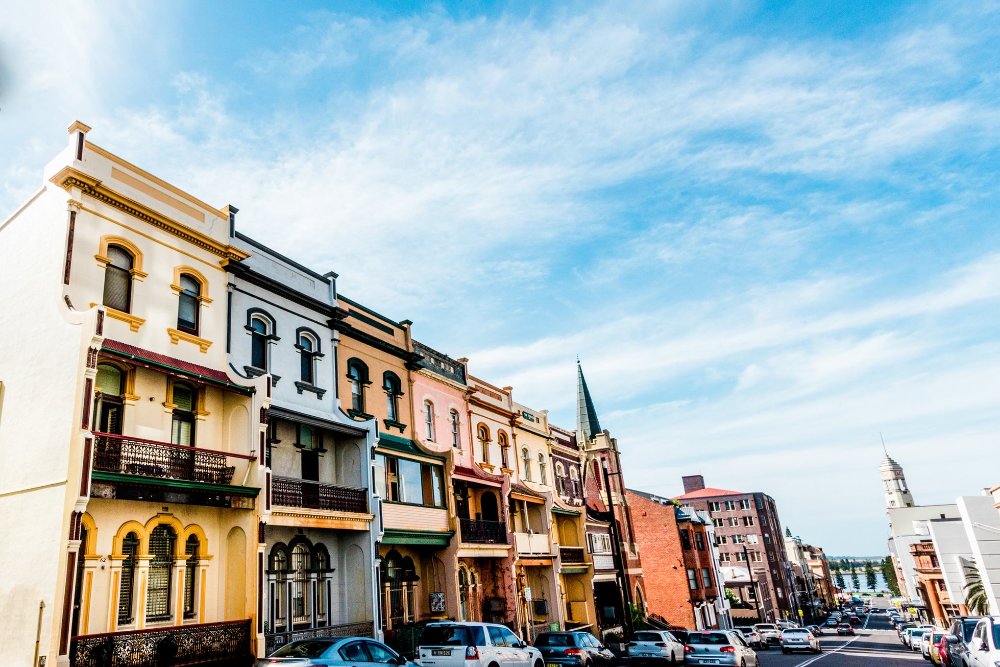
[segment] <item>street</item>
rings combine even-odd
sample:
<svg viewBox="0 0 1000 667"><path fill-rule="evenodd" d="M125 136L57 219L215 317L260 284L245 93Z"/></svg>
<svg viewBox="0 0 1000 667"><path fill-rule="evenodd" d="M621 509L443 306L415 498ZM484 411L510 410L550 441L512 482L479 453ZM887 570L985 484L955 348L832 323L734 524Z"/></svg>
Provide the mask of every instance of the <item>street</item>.
<svg viewBox="0 0 1000 667"><path fill-rule="evenodd" d="M835 631L823 629L825 633L821 638L823 653L816 655L799 653L787 655L782 654L777 647L758 653L762 667L802 667L819 663L819 667L862 667L870 665L905 667L915 667L921 664L928 664L919 653L909 651L900 642L886 615L870 615L862 628L858 629L856 637L841 637L836 635Z"/></svg>

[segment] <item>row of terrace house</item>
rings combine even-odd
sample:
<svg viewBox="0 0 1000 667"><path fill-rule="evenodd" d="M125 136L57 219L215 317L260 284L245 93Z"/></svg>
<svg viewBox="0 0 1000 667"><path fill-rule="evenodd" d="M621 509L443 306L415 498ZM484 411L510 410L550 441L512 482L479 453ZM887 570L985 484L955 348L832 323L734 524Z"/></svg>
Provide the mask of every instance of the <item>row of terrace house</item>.
<svg viewBox="0 0 1000 667"><path fill-rule="evenodd" d="M0 295L0 527L23 538L0 545L0 563L12 576L0 583L11 640L0 646L3 664L64 665L242 664L298 637L374 635L405 652L412 649L424 623L445 618L505 623L529 639L542 629L579 627L601 632L628 630L632 605L645 609L644 582L615 438L601 428L581 369L578 376L579 420L575 431L549 424L548 413L515 402L512 389L470 376L466 358L452 358L412 339L411 322L394 320L338 293L336 273L317 273L236 230L236 207L214 207L90 142L85 124L71 124L65 149L45 168L43 186L0 226L0 261L7 288Z"/></svg>

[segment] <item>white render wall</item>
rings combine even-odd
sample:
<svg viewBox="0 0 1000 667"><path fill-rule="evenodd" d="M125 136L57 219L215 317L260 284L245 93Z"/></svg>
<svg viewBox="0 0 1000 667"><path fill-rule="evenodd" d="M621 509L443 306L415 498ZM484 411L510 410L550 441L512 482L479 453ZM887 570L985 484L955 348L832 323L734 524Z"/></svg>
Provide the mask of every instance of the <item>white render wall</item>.
<svg viewBox="0 0 1000 667"><path fill-rule="evenodd" d="M962 516L964 528L986 592L989 606L989 614L1000 615L1000 515L994 507L993 500L990 496L965 496L957 498L957 504Z"/></svg>
<svg viewBox="0 0 1000 667"><path fill-rule="evenodd" d="M948 593L953 604L960 604L964 602L965 596L963 589L965 581L963 570L963 563L971 560L972 555L970 546L962 520L945 520L937 519L928 522L929 533L936 553Z"/></svg>

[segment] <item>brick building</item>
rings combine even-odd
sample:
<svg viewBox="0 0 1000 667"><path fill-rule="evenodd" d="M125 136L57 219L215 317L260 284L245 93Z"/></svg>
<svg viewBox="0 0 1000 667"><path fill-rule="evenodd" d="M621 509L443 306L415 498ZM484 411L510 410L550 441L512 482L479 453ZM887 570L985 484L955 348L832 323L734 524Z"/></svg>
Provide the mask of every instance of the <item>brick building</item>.
<svg viewBox="0 0 1000 667"><path fill-rule="evenodd" d="M685 493L677 498L680 503L706 513L712 521L725 585L741 600L750 604L771 621L798 615L793 598L794 588L790 582L791 568L784 546L783 534L775 502L769 495L759 492L744 492L705 487L702 475L683 476Z"/></svg>

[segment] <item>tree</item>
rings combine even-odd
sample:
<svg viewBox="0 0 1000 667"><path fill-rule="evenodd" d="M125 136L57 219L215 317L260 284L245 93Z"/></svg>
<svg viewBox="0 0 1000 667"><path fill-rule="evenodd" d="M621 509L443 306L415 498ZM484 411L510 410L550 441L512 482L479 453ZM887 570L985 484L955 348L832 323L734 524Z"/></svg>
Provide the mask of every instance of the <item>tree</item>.
<svg viewBox="0 0 1000 667"><path fill-rule="evenodd" d="M891 557L886 556L881 563L881 570L887 586L892 595L898 597L900 594L896 572Z"/></svg>
<svg viewBox="0 0 1000 667"><path fill-rule="evenodd" d="M865 563L864 568L867 588L872 591L875 591L877 584L877 577L872 563L869 561Z"/></svg>
<svg viewBox="0 0 1000 667"><path fill-rule="evenodd" d="M985 590L985 587L977 566L972 564L964 566L966 583L964 589L966 596L966 604L971 614L978 615L986 615L988 612L988 603Z"/></svg>
<svg viewBox="0 0 1000 667"><path fill-rule="evenodd" d="M854 562L850 562L850 570L851 580L853 588L852 590L857 591L860 589L860 582L859 577L857 571L857 567Z"/></svg>
<svg viewBox="0 0 1000 667"><path fill-rule="evenodd" d="M846 587L843 573L839 566L835 568L835 584L842 592Z"/></svg>

